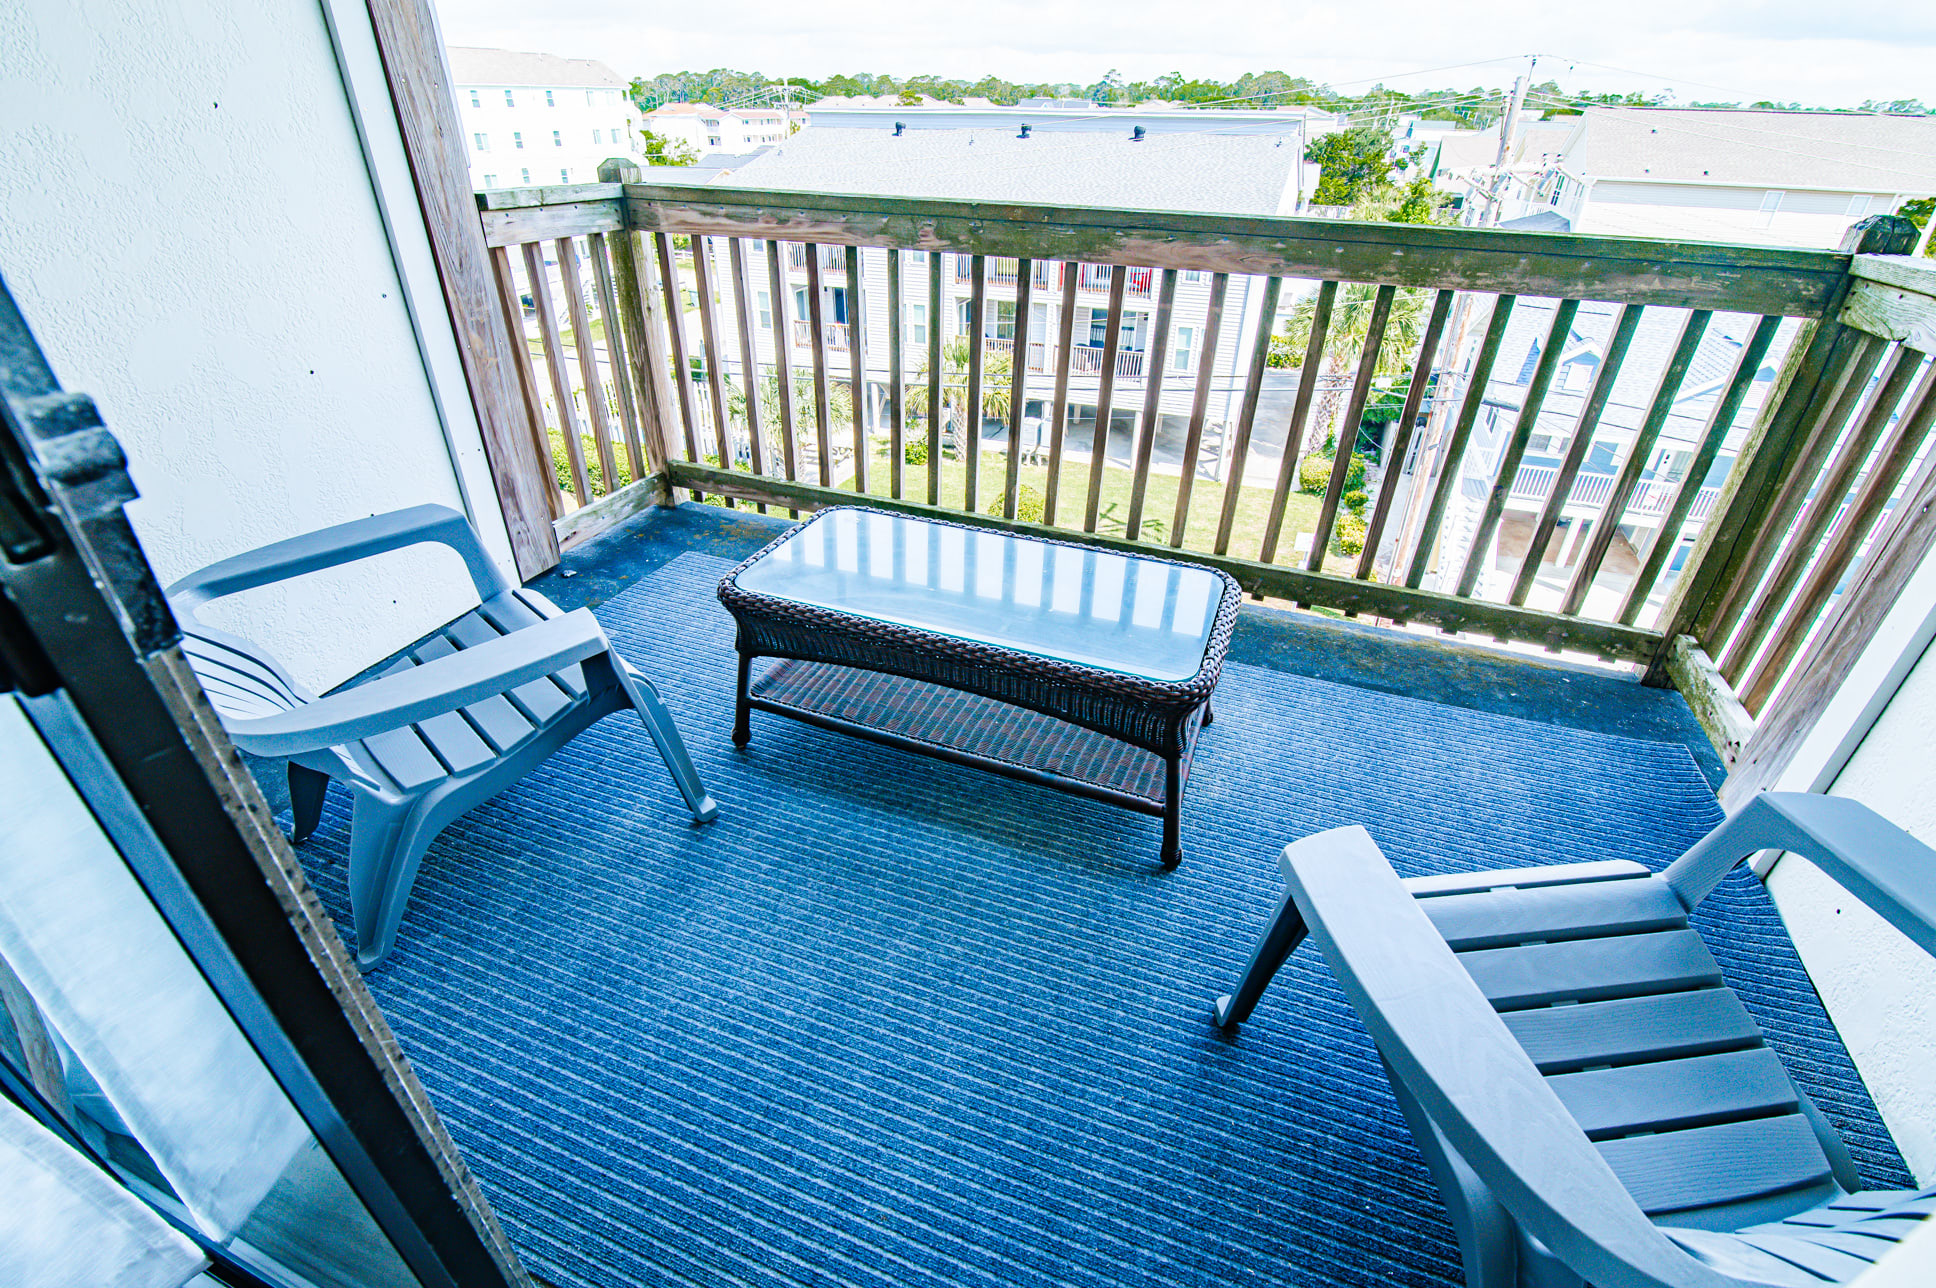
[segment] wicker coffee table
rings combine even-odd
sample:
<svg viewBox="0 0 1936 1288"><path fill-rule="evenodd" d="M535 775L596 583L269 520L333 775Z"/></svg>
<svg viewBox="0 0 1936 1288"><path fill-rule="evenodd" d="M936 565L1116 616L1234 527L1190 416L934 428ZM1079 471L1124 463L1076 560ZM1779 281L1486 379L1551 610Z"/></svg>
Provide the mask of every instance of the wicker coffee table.
<svg viewBox="0 0 1936 1288"><path fill-rule="evenodd" d="M743 748L751 739L750 712L758 710L1006 775L1163 818L1162 863L1171 869L1181 860L1180 809L1197 735L1211 721L1210 700L1225 658L1241 592L1234 578L1200 566L854 507L824 510L746 560L722 580L717 594L737 622L738 674L734 742ZM755 658L782 659L755 679Z"/></svg>

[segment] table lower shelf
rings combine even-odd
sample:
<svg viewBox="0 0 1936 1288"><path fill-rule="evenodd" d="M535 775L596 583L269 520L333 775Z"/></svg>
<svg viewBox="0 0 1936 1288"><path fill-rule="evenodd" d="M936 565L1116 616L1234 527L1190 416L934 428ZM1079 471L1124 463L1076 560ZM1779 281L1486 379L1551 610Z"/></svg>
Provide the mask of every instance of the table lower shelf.
<svg viewBox="0 0 1936 1288"><path fill-rule="evenodd" d="M1168 802L1166 761L1159 755L1076 725L985 697L918 680L832 664L783 659L752 682L749 693L753 709L786 716L913 751L979 767L1153 815L1164 815ZM1176 788L1179 798L1188 773L1189 756L1184 754Z"/></svg>

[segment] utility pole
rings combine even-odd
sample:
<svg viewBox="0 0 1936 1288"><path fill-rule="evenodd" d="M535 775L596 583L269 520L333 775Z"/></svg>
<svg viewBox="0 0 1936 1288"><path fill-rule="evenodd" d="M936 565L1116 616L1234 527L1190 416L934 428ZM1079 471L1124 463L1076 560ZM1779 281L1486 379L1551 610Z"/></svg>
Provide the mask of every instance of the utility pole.
<svg viewBox="0 0 1936 1288"><path fill-rule="evenodd" d="M1531 73L1530 65L1528 73L1516 79L1502 124L1494 175L1489 194L1489 205L1483 225L1489 227L1498 225L1513 138ZM1536 66L1537 56L1532 61Z"/></svg>

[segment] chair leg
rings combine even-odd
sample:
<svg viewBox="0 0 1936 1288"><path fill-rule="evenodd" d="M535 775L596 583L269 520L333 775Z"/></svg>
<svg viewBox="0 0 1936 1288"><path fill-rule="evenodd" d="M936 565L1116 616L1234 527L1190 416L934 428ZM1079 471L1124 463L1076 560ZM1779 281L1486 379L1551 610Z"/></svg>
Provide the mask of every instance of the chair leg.
<svg viewBox="0 0 1936 1288"><path fill-rule="evenodd" d="M711 823L717 816L717 805L706 790L670 712L649 680L637 671L630 671L628 675L636 709L693 817L695 824Z"/></svg>
<svg viewBox="0 0 1936 1288"><path fill-rule="evenodd" d="M300 844L308 839L319 824L329 778L325 773L292 762L287 765L287 771L292 809L292 843Z"/></svg>
<svg viewBox="0 0 1936 1288"><path fill-rule="evenodd" d="M1467 1288L1520 1288L1528 1282L1522 1271L1536 1267L1523 1265L1520 1256L1523 1232L1484 1182L1457 1153L1381 1054L1381 1061L1417 1145L1438 1188L1459 1245Z"/></svg>
<svg viewBox="0 0 1936 1288"><path fill-rule="evenodd" d="M385 910L395 895L399 834L410 811L410 803L389 801L355 788L351 838L349 881L353 925L356 933L358 965L366 970L380 963L390 944L382 939L381 930Z"/></svg>
<svg viewBox="0 0 1936 1288"><path fill-rule="evenodd" d="M1218 998L1215 1004L1215 1022L1228 1033L1234 1033L1237 1026L1247 1019L1276 972L1307 935L1307 927L1288 887L1278 911L1260 939L1249 966L1233 993Z"/></svg>

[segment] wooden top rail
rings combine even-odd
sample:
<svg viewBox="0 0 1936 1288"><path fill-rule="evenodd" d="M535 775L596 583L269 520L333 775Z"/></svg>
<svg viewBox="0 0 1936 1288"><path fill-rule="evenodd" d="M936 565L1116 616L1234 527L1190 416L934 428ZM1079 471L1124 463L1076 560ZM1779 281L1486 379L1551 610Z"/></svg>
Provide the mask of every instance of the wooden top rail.
<svg viewBox="0 0 1936 1288"><path fill-rule="evenodd" d="M1936 352L1936 260L1916 260L1899 256L1857 255L1851 263L1851 289L1838 320L1879 338L1897 341L1924 353Z"/></svg>
<svg viewBox="0 0 1936 1288"><path fill-rule="evenodd" d="M1218 215L1073 206L1024 205L643 183L624 185L627 226L644 231L754 237L1016 257L1393 284L1820 318L1848 271L1849 255L1835 252L1287 217Z"/></svg>
<svg viewBox="0 0 1936 1288"><path fill-rule="evenodd" d="M964 254L1338 280L1819 318L1849 271L1850 256L1836 252L1288 217L1219 215L1074 206L1025 205L679 185L604 183L478 193L487 243L493 246L624 228L665 233L779 238L790 241L948 251Z"/></svg>

